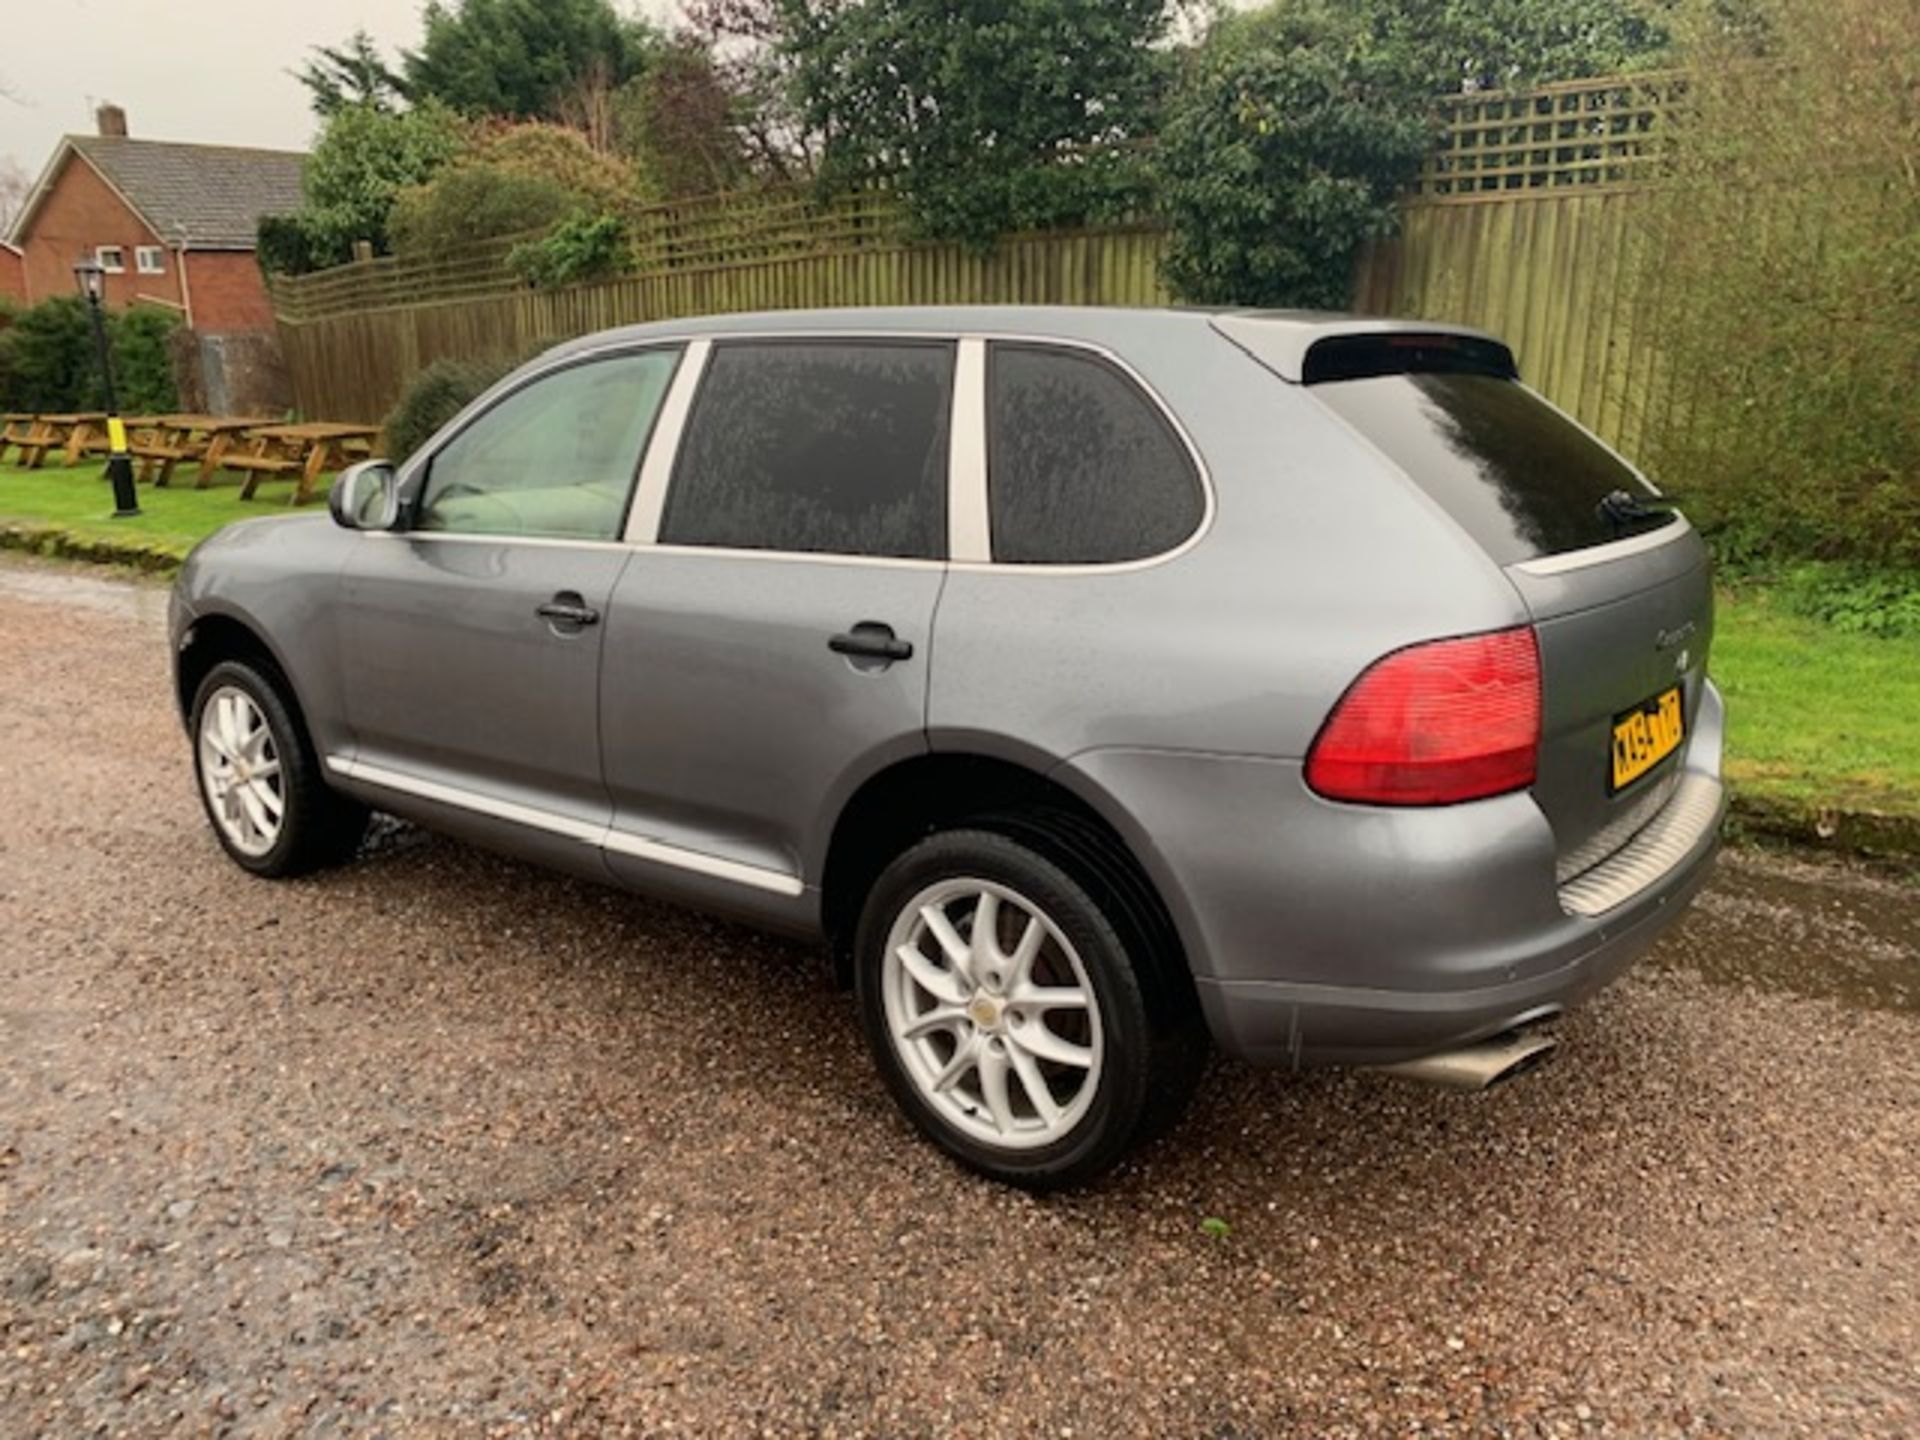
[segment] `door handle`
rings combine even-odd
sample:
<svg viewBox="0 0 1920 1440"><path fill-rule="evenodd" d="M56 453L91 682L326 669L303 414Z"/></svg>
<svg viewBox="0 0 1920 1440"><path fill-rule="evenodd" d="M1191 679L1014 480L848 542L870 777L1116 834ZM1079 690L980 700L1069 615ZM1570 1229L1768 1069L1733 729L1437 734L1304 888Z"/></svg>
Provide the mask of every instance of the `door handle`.
<svg viewBox="0 0 1920 1440"><path fill-rule="evenodd" d="M879 660L888 663L910 659L915 651L912 642L898 639L890 626L879 622L864 621L856 624L848 631L834 635L828 640L828 647L835 653L857 659Z"/></svg>
<svg viewBox="0 0 1920 1440"><path fill-rule="evenodd" d="M571 592L563 592L537 607L536 614L558 626L573 626L582 627L597 624L600 618L599 611L586 604L578 594Z"/></svg>

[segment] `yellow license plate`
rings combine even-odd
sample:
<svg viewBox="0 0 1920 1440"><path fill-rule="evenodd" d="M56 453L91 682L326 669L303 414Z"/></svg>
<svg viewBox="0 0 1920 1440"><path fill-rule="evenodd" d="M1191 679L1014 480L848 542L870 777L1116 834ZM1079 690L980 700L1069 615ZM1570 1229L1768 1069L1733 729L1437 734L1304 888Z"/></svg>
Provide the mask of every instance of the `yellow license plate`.
<svg viewBox="0 0 1920 1440"><path fill-rule="evenodd" d="M1613 725L1611 791L1616 792L1633 783L1680 746L1684 732L1681 692L1677 686L1616 717Z"/></svg>

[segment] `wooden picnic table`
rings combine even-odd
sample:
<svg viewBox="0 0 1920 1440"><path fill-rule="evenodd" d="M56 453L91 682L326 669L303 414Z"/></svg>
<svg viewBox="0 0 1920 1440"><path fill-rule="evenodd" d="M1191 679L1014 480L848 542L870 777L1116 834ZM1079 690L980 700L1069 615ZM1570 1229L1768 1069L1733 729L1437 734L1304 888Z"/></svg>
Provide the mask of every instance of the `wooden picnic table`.
<svg viewBox="0 0 1920 1440"><path fill-rule="evenodd" d="M16 446L20 448L23 459L28 444L33 437L38 417L37 412L5 412L0 418L4 428L0 428L0 461L4 461L7 449Z"/></svg>
<svg viewBox="0 0 1920 1440"><path fill-rule="evenodd" d="M84 448L94 427L104 425L106 417L104 412L84 412L69 414L41 415L34 418L31 432L21 444L21 462L28 468L40 468L49 452L65 447L68 465L77 464L84 454Z"/></svg>
<svg viewBox="0 0 1920 1440"><path fill-rule="evenodd" d="M93 455L110 455L111 451L109 431L103 423L88 426L78 439L77 446L81 458ZM145 415L141 416L121 416L122 423L128 433L131 449L131 438L145 428L151 427L157 420L156 416Z"/></svg>
<svg viewBox="0 0 1920 1440"><path fill-rule="evenodd" d="M341 461L369 454L381 431L378 425L312 422L299 424L253 426L245 433L250 446L247 454L224 453L220 463L249 473L239 498L250 499L258 485L266 478L287 475L296 477L295 491L289 502L298 505L312 499L318 477L328 469L338 469Z"/></svg>
<svg viewBox="0 0 1920 1440"><path fill-rule="evenodd" d="M137 438L130 452L142 460L141 479L151 478L157 487L168 485L174 464L183 461L200 462L195 488L207 489L223 455L238 435L259 425L272 423L269 416L223 416L195 413L180 413L151 417L151 423Z"/></svg>

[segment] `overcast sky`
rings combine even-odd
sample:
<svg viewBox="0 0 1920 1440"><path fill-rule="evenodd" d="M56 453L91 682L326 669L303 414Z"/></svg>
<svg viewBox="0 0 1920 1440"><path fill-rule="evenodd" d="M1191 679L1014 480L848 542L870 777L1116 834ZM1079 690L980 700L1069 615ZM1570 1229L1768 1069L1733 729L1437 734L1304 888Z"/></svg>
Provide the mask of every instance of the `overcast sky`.
<svg viewBox="0 0 1920 1440"><path fill-rule="evenodd" d="M307 148L314 129L306 92L290 74L314 44L339 42L360 26L368 30L388 54L418 41L420 0L67 0L5 0L4 41L0 48L0 160L11 156L30 176L38 174L61 134L93 130L93 105L107 99L125 108L135 137L297 149ZM677 13L676 0L615 0L618 6L660 18Z"/></svg>

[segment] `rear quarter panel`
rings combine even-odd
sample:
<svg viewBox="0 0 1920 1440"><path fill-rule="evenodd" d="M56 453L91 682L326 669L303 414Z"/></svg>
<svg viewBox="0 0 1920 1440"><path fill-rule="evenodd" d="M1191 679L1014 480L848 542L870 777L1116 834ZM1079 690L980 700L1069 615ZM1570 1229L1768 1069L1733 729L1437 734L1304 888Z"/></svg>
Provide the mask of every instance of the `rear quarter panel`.
<svg viewBox="0 0 1920 1440"><path fill-rule="evenodd" d="M1157 748L1299 760L1331 706L1367 662L1415 640L1518 624L1527 618L1517 594L1495 566L1374 452L1302 394L1209 330L1160 331L1112 347L1154 388L1189 435L1211 482L1213 513L1198 543L1164 561L1115 568L952 567L936 622L929 716L935 749L989 743L989 736L1063 760L1105 747Z"/></svg>
<svg viewBox="0 0 1920 1440"><path fill-rule="evenodd" d="M933 749L989 754L1045 770L1101 811L1128 841L1166 899L1196 972L1250 961L1243 934L1223 935L1219 923L1252 903L1266 925L1288 870L1289 827L1326 804L1305 791L1298 766L1339 695L1374 658L1419 640L1524 623L1522 600L1496 566L1383 458L1309 398L1209 330L1172 342L1163 328L1148 337L1102 337L1156 391L1191 439L1212 486L1213 512L1199 541L1166 561L1102 570L953 566L936 617L928 718ZM1230 906L1192 889L1197 874L1233 890ZM1322 857L1322 865L1349 868L1365 856Z"/></svg>

